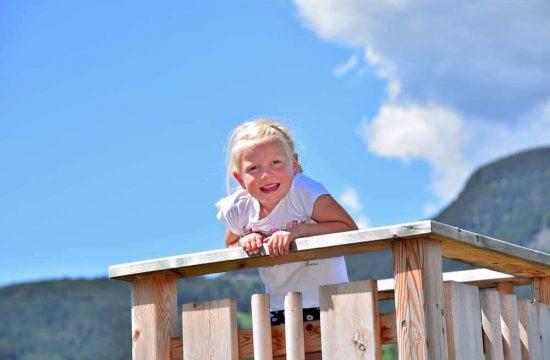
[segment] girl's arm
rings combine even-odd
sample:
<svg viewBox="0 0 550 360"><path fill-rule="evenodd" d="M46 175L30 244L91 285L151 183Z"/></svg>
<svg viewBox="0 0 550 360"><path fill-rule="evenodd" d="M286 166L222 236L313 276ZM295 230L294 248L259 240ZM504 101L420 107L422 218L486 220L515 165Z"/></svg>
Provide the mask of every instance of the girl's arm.
<svg viewBox="0 0 550 360"><path fill-rule="evenodd" d="M278 231L263 241L267 241L269 252L271 256L280 257L288 255L291 242L297 238L332 233L355 230L359 229L351 217L335 199L330 194L325 194L317 198L314 204L311 218L317 223L313 224L300 224L293 228L286 231Z"/></svg>
<svg viewBox="0 0 550 360"><path fill-rule="evenodd" d="M226 229L225 237L225 241L226 247L235 247L239 246L238 242L240 238L240 236L233 233L228 229Z"/></svg>

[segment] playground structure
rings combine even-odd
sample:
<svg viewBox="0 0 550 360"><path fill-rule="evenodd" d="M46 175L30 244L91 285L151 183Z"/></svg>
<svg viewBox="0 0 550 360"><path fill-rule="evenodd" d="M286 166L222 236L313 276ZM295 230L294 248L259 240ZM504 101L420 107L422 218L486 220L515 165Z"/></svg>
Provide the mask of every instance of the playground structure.
<svg viewBox="0 0 550 360"><path fill-rule="evenodd" d="M283 259L270 257L264 254L249 256L240 247L111 266L109 272L110 278L132 282L132 352L134 360L206 359L380 359L381 344L396 343L399 359L543 359L550 354L550 255L432 221L412 223L297 239L293 244L290 254ZM176 279L273 265L284 263L391 249L393 256L394 279L368 280L320 287L321 321L302 322L300 293L288 293L285 302L286 324L272 327L269 321L269 300L265 294L252 295L253 330L237 330L235 300L223 299L183 305L182 314L178 314ZM448 273L442 273L442 257L471 264L483 269ZM518 300L513 293L513 286L532 284L532 300ZM395 299L395 313L379 314L379 300ZM182 334L178 334L177 317L182 315Z"/></svg>

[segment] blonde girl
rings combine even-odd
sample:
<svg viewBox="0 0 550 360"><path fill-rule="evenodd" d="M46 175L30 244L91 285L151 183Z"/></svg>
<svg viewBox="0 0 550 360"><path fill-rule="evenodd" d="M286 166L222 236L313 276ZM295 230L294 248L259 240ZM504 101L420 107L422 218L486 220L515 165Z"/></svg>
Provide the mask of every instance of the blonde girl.
<svg viewBox="0 0 550 360"><path fill-rule="evenodd" d="M290 244L297 238L358 229L355 222L321 184L303 174L291 135L287 129L281 124L269 119L259 119L242 124L233 131L229 141L227 159L228 185L231 178L237 179L240 188L218 202L218 219L226 225L225 243L227 247L241 246L248 253L255 254L266 244L270 256L281 257L288 255ZM283 322L284 297L289 290L302 292L305 321L318 318L318 287L321 285L348 282L344 257L333 258L285 264L258 269L270 297L273 324Z"/></svg>

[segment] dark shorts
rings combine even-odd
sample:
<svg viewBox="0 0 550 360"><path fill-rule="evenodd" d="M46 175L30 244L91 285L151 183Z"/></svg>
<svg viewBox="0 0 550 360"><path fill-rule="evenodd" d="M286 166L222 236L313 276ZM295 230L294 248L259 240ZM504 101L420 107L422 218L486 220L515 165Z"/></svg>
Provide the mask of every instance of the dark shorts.
<svg viewBox="0 0 550 360"><path fill-rule="evenodd" d="M320 308L309 308L303 309L303 321L311 321L320 319ZM285 320L284 314L284 310L277 311L270 311L271 321L271 325L279 325L284 324Z"/></svg>

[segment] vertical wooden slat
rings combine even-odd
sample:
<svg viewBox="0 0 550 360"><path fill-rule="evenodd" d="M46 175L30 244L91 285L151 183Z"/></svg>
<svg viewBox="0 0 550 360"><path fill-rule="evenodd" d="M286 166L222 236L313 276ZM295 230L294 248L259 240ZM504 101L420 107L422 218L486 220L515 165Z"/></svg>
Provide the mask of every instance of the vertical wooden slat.
<svg viewBox="0 0 550 360"><path fill-rule="evenodd" d="M500 293L501 319L501 326L503 341L504 360L516 360L521 358L521 351L519 331L519 323L517 309L517 299L515 295Z"/></svg>
<svg viewBox="0 0 550 360"><path fill-rule="evenodd" d="M550 304L550 276L546 277L534 278L532 283L533 291L534 301L546 304Z"/></svg>
<svg viewBox="0 0 550 360"><path fill-rule="evenodd" d="M236 301L233 299L223 299L197 303L183 304L183 323L182 336L184 345L183 356L185 360L211 359L222 360L226 359L231 360L237 360L239 356L238 351L238 344L236 310Z"/></svg>
<svg viewBox="0 0 550 360"><path fill-rule="evenodd" d="M132 360L170 360L170 338L177 334L177 297L176 276L155 274L141 277L132 282Z"/></svg>
<svg viewBox="0 0 550 360"><path fill-rule="evenodd" d="M448 358L447 342L445 325L442 273L441 246L439 242L427 239L406 239L393 242L394 271L395 285L396 321L399 359L440 359L444 360Z"/></svg>
<svg viewBox="0 0 550 360"><path fill-rule="evenodd" d="M539 335L541 340L542 354L547 357L549 356L550 352L550 305L542 303L535 303L535 311L537 319Z"/></svg>
<svg viewBox="0 0 550 360"><path fill-rule="evenodd" d="M484 346L487 360L500 360L504 359L501 324L500 305L500 297L498 292L494 290L481 290L480 295L481 309Z"/></svg>
<svg viewBox="0 0 550 360"><path fill-rule="evenodd" d="M302 294L298 292L289 292L285 297L285 326L286 356L288 360L304 360L305 356L302 305Z"/></svg>
<svg viewBox="0 0 550 360"><path fill-rule="evenodd" d="M273 358L270 313L269 294L253 294L251 300L253 331L254 360L270 360Z"/></svg>
<svg viewBox="0 0 550 360"><path fill-rule="evenodd" d="M345 284L320 286L321 328L321 335L322 351L324 359L381 359L380 319L378 309L377 281L360 281Z"/></svg>
<svg viewBox="0 0 550 360"><path fill-rule="evenodd" d="M504 281L506 282L499 282L496 287L498 292L502 294L513 294L513 283L508 281Z"/></svg>
<svg viewBox="0 0 550 360"><path fill-rule="evenodd" d="M518 303L519 330L521 346L521 356L522 360L534 360L543 359L542 352L542 342L538 326L534 305L528 300L519 300Z"/></svg>
<svg viewBox="0 0 550 360"><path fill-rule="evenodd" d="M464 359L473 360L479 360L484 359L481 324L481 315L479 290L476 286L454 282L444 282L446 323L449 357L450 360L460 360Z"/></svg>

